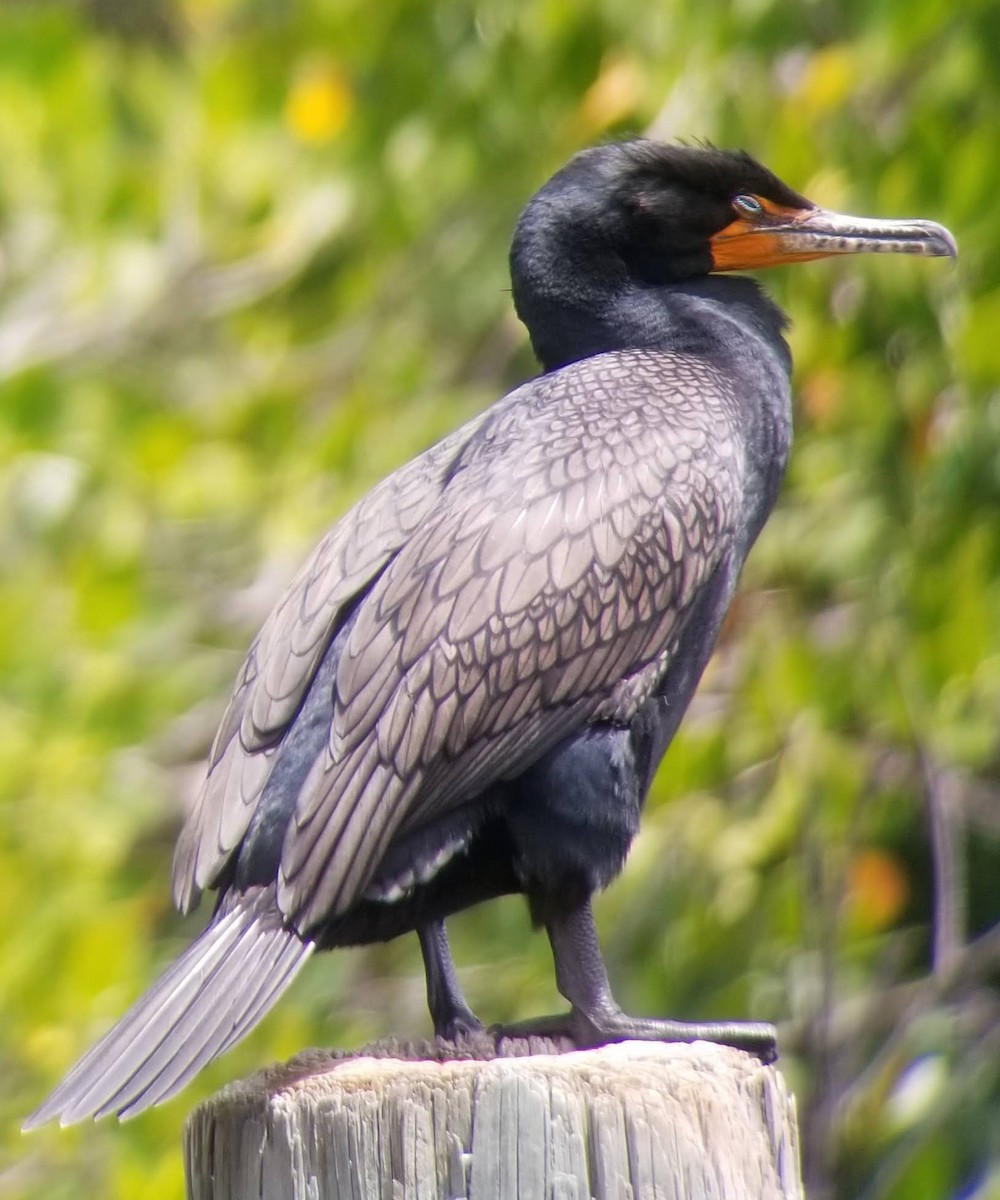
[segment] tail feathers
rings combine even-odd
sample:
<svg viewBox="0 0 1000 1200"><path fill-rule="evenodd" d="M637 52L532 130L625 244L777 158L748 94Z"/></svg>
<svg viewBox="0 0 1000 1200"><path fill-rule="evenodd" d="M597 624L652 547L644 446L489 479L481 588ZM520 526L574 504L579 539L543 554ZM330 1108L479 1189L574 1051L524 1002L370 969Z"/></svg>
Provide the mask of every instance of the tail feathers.
<svg viewBox="0 0 1000 1200"><path fill-rule="evenodd" d="M258 1023L301 969L315 947L282 924L272 888L240 897L229 911L224 911L107 1034L74 1067L46 1101L26 1120L25 1131L57 1118L63 1126L88 1118L116 1113L122 1117L134 1115L174 1095L208 1062L224 1052Z"/></svg>

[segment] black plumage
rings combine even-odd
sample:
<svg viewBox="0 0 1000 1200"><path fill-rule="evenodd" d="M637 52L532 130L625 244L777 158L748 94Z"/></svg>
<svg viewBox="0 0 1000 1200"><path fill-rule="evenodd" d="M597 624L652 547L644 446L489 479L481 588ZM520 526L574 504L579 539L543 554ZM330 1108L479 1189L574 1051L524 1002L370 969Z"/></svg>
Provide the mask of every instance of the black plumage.
<svg viewBox="0 0 1000 1200"><path fill-rule="evenodd" d="M637 141L581 152L534 197L519 222L511 253L514 299L544 369L540 375L382 482L332 528L302 569L252 645L212 751L208 778L174 857L174 899L187 912L207 886L220 891L210 926L112 1031L85 1056L28 1123L137 1111L168 1096L260 1019L315 949L369 942L418 931L436 1033L448 1038L479 1027L459 989L442 922L450 913L504 893L522 892L552 941L558 984L572 1011L532 1027L567 1032L582 1046L631 1037L719 1040L771 1055L774 1030L764 1025L690 1025L628 1017L611 999L590 912L590 897L620 872L636 832L646 791L707 662L748 552L775 501L788 454L791 427L784 317L751 280L723 277L721 271L867 249L954 254L950 234L929 222L865 222L817 209L746 155Z"/></svg>

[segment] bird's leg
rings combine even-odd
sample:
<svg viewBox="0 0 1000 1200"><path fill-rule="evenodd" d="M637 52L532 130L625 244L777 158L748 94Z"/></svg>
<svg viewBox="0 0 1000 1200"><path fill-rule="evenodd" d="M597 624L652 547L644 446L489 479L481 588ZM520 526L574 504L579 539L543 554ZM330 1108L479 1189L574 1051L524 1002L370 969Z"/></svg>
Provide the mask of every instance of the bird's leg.
<svg viewBox="0 0 1000 1200"><path fill-rule="evenodd" d="M598 941L589 899L568 913L548 919L546 926L553 952L557 985L560 992L571 1004L571 1011L562 1017L546 1018L505 1028L501 1032L505 1035L545 1034L551 1036L569 1036L580 1049L628 1040L642 1040L676 1042L710 1041L754 1052L767 1063L776 1057L776 1034L773 1026L765 1023L686 1023L662 1019L634 1017L623 1012L612 996Z"/></svg>
<svg viewBox="0 0 1000 1200"><path fill-rule="evenodd" d="M425 968L428 1006L433 1020L435 1035L452 1042L460 1035L482 1030L483 1026L470 1009L461 990L448 941L444 921L438 921L417 928Z"/></svg>

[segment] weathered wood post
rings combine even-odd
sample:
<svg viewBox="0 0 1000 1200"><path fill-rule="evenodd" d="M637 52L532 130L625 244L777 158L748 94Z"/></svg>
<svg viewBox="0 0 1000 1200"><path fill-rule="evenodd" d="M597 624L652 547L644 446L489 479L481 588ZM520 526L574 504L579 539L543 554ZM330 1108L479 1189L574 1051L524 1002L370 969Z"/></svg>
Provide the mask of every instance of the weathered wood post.
<svg viewBox="0 0 1000 1200"><path fill-rule="evenodd" d="M461 1058L444 1058L440 1044L383 1042L349 1057L314 1050L225 1089L193 1112L185 1129L185 1160L189 1200L582 1200L802 1200L795 1108L778 1071L746 1053L706 1043L679 1045L631 1042L583 1052L566 1052L549 1040L494 1043L486 1037L463 1048Z"/></svg>

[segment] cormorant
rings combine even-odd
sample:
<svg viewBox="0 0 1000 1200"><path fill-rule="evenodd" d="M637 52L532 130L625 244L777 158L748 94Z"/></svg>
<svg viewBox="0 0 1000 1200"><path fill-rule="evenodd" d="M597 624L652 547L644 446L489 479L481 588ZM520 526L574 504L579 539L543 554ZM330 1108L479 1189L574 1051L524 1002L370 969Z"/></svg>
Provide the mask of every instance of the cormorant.
<svg viewBox="0 0 1000 1200"><path fill-rule="evenodd" d="M774 504L788 456L791 424L786 318L753 281L720 273L862 251L954 256L956 243L942 226L926 221L871 221L819 209L746 154L636 140L580 152L534 196L517 224L510 258L514 301L544 371L380 483L325 535L253 642L216 738L201 798L181 833L174 864L174 899L187 913L206 887L219 891L212 920L195 942L69 1074L28 1122L139 1112L171 1095L263 1018L315 950L419 934L435 1033L447 1039L482 1028L460 992L443 924L449 914L504 893L522 893L551 940L557 984L571 1011L532 1028L566 1032L582 1047L623 1039L714 1040L773 1056L774 1030L763 1024L692 1025L627 1016L611 997L591 912L591 896L619 874L637 830L645 794L707 663L746 556Z"/></svg>

